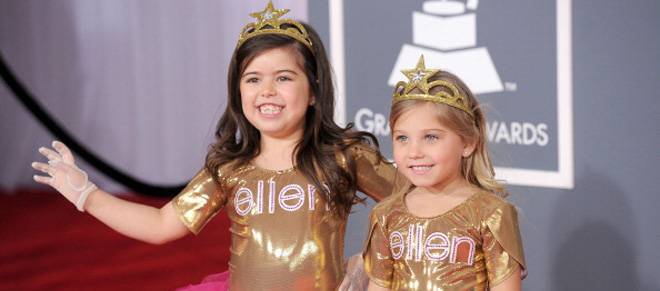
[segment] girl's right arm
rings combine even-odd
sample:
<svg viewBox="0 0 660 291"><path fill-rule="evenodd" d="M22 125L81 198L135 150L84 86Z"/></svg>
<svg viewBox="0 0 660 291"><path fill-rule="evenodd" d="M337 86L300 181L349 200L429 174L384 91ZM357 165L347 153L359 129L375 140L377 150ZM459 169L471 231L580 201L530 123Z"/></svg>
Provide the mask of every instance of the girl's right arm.
<svg viewBox="0 0 660 291"><path fill-rule="evenodd" d="M368 287L367 291L389 291L390 289L382 287L378 285L372 281L370 281Z"/></svg>
<svg viewBox="0 0 660 291"><path fill-rule="evenodd" d="M32 167L50 176L34 176L35 181L53 187L81 211L87 211L102 222L123 235L149 243L159 244L185 236L189 232L186 226L179 220L178 215L171 202L160 209L153 207L123 200L96 188L88 179L87 174L76 166L73 155L65 145L57 141L52 144L55 151L42 147L38 151L49 159L48 163L32 163Z"/></svg>
<svg viewBox="0 0 660 291"><path fill-rule="evenodd" d="M364 269L369 278L369 283L366 290L387 290L391 287L394 270L394 260L390 249L388 237L383 227L385 219L382 211L387 211L388 207L382 207L385 205L382 202L373 208L370 214L369 224L369 228L363 252Z"/></svg>
<svg viewBox="0 0 660 291"><path fill-rule="evenodd" d="M180 220L171 202L168 203L160 209L153 207L123 200L101 190L96 190L90 194L85 206L85 210L105 224L116 231L126 236L149 243L156 244L162 244L182 237L191 232L188 229Z"/></svg>

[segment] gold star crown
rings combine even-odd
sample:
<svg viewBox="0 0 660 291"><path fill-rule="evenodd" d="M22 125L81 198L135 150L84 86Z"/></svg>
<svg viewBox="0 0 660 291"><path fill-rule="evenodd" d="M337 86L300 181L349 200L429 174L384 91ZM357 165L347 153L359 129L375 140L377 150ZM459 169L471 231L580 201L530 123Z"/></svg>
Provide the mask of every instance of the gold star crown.
<svg viewBox="0 0 660 291"><path fill-rule="evenodd" d="M237 47L239 47L247 40L258 35L271 34L282 34L294 38L307 46L311 51L312 47L312 42L306 30L302 24L297 21L290 19L281 19L279 18L290 11L289 9L275 9L273 6L272 1L269 2L264 10L250 14L250 16L256 18L255 22L249 23L243 27L239 36Z"/></svg>
<svg viewBox="0 0 660 291"><path fill-rule="evenodd" d="M423 55L421 55L415 68L401 71L408 78L409 82L400 81L395 85L395 89L393 95L393 103L406 100L422 100L445 104L461 110L473 117L475 117L469 107L468 100L460 92L455 84L444 80L437 80L429 82L429 78L441 71L437 69L426 69ZM432 95L429 91L439 86L443 87L449 90L440 90ZM414 89L418 89L422 93L411 93Z"/></svg>

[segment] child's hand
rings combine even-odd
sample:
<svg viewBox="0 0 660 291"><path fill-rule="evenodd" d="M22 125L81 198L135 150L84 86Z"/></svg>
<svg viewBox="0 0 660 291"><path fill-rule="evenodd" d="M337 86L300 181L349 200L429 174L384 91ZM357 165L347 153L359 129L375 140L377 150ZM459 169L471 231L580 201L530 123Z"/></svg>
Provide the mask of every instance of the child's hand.
<svg viewBox="0 0 660 291"><path fill-rule="evenodd" d="M366 290L369 283L369 278L364 270L364 266L363 261L361 254L357 254L350 257L348 261L346 270L346 274L341 284L338 289L340 291L359 291Z"/></svg>
<svg viewBox="0 0 660 291"><path fill-rule="evenodd" d="M37 182L51 186L63 195L67 200L76 205L78 210L84 211L84 204L90 192L96 189L95 185L88 181L88 175L76 166L74 158L70 150L62 143L58 141L54 141L52 145L55 151L44 147L39 148L38 152L48 158L48 163L32 162L33 168L49 175L50 176L42 176L34 175L33 179Z"/></svg>

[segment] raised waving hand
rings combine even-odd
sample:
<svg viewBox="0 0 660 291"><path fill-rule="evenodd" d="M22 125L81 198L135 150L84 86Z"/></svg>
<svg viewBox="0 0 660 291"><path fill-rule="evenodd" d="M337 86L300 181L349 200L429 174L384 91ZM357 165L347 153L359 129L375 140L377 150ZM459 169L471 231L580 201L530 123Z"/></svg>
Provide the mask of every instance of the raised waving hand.
<svg viewBox="0 0 660 291"><path fill-rule="evenodd" d="M96 189L95 185L89 181L87 173L76 166L74 157L69 148L59 141L54 141L52 144L53 150L42 146L38 151L48 159L47 163L33 162L31 167L48 175L48 176L33 175L33 179L37 182L51 186L64 196L68 200L75 205L79 211L84 211L85 203L89 193Z"/></svg>

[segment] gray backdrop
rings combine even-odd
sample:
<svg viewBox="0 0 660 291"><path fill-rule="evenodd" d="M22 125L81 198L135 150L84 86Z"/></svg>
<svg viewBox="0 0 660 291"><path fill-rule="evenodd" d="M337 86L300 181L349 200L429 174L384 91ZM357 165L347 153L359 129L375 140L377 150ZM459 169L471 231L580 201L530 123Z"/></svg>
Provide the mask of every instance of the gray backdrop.
<svg viewBox="0 0 660 291"><path fill-rule="evenodd" d="M526 290L660 290L660 229L658 225L660 198L654 184L660 177L656 170L660 157L658 153L660 113L660 2L652 0L638 1L575 1L569 7L572 14L572 115L573 186L552 187L510 186L510 200L518 206L529 273L523 285ZM487 105L488 121L546 124L548 141L546 146L513 144L491 140L491 147L497 166L557 171L557 56L556 1L504 1L481 1L476 11L477 33L476 47L486 47L502 81L515 84L517 88L477 95ZM364 0L343 2L347 121L353 121L379 135L384 153L391 153L390 137L372 126L376 113L387 117L392 87L386 84L403 44L413 44L412 12L422 10L424 1ZM349 227L347 254L359 251L364 235L369 206L360 208L352 215ZM325 37L331 33L327 1L309 1L309 20ZM364 107L372 114L371 119L355 114ZM526 177L517 177L517 185L525 184Z"/></svg>

